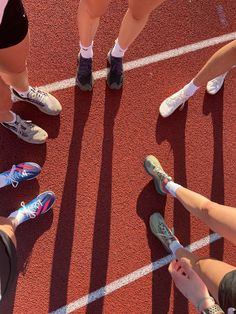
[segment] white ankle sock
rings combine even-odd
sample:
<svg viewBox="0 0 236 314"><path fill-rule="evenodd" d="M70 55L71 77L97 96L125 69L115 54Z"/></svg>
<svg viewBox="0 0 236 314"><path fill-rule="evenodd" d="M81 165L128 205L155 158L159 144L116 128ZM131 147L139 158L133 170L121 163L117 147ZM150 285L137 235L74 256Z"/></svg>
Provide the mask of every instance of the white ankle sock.
<svg viewBox="0 0 236 314"><path fill-rule="evenodd" d="M180 242L176 240L176 241L171 242L171 244L169 246L170 249L175 257L177 256L175 254L176 252L179 248L183 248L183 247L180 243Z"/></svg>
<svg viewBox="0 0 236 314"><path fill-rule="evenodd" d="M127 48L126 49L122 49L119 44L118 41L118 39L116 39L115 44L112 49L111 54L114 57L121 58L123 57L125 52L126 52Z"/></svg>
<svg viewBox="0 0 236 314"><path fill-rule="evenodd" d="M11 124L15 123L16 119L16 114L14 112L10 111L13 117L11 121L4 122L6 123L10 123Z"/></svg>
<svg viewBox="0 0 236 314"><path fill-rule="evenodd" d="M88 58L86 59L93 58L93 41L92 44L89 46L87 47L83 46L80 42L80 54L81 54L83 58Z"/></svg>
<svg viewBox="0 0 236 314"><path fill-rule="evenodd" d="M182 186L172 181L169 181L165 186L165 187L172 196L176 197L176 190Z"/></svg>
<svg viewBox="0 0 236 314"><path fill-rule="evenodd" d="M194 95L195 93L200 87L197 86L193 84L193 79L192 81L183 87L183 88L185 95L190 97Z"/></svg>
<svg viewBox="0 0 236 314"><path fill-rule="evenodd" d="M17 89L13 89L22 97L27 98L29 91L30 93L31 87L30 85L27 91L18 91Z"/></svg>

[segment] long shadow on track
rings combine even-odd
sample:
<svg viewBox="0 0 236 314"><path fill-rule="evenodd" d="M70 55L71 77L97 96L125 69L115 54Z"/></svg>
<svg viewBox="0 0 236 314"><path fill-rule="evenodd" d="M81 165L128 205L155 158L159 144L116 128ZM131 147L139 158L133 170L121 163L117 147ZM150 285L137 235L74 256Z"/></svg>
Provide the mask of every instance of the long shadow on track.
<svg viewBox="0 0 236 314"><path fill-rule="evenodd" d="M93 240L92 259L89 292L90 293L106 285L109 253L110 231L111 208L112 204L112 171L113 149L113 143L114 139L113 132L116 116L119 109L122 94L122 90L116 91L112 91L106 86L105 99L104 124L104 130L102 152L102 159L98 195L97 199L95 220L93 236ZM104 297L87 305L86 314L103 314Z"/></svg>
<svg viewBox="0 0 236 314"><path fill-rule="evenodd" d="M166 140L170 143L171 149L173 150L174 166L174 173L169 173L169 175L173 177L176 182L184 186L187 186L186 171L185 136L185 130L187 114L187 103L184 109L180 112L178 111L168 118L168 121L159 116L157 123L156 135L157 143L160 144ZM175 229L177 235L180 241L184 245L190 244L190 215L183 207L178 200L174 199L173 217L173 225ZM182 298L182 296L179 291L175 287L174 296L175 294L174 305L174 313L179 314L184 314L188 313L188 304L187 300ZM158 284L155 293L161 296L165 293L166 289L163 289L163 285ZM161 160L167 160L166 156L162 156L159 152L157 157ZM153 304L155 304L155 294L153 294ZM158 309L158 314L164 314L168 312L160 312ZM155 312L153 308L153 313L157 313L157 308ZM166 165L162 162L164 169ZM167 272L166 274L168 277L169 275ZM182 227L184 222L184 228Z"/></svg>
<svg viewBox="0 0 236 314"><path fill-rule="evenodd" d="M149 218L153 213L159 211L164 217L164 212L166 201L166 197L157 194L152 180L144 188L140 194L138 198L137 205L137 212L146 225L147 237L151 253L151 261L154 262L159 259L166 255L165 251L154 235L151 233L149 225ZM171 278L167 274L167 270L165 269L162 271L156 271L152 273L152 313L155 314L168 313L169 306L169 302L171 287Z"/></svg>
<svg viewBox="0 0 236 314"><path fill-rule="evenodd" d="M212 119L214 142L213 170L211 200L218 203L223 204L225 200L224 195L224 172L223 149L223 103L224 87L215 96L211 96L205 93L203 104L203 113L206 115L211 114ZM217 259L222 260L224 252L224 239L222 238L214 243L210 244L210 256Z"/></svg>
<svg viewBox="0 0 236 314"><path fill-rule="evenodd" d="M67 297L68 281L69 277L71 256L72 250L76 209L75 207L77 195L78 175L78 170L80 161L83 136L85 126L88 119L92 98L92 93L81 92L76 86L75 89L74 115L72 136L69 153L63 193L57 229L54 251L53 259L50 294L49 312L67 304Z"/></svg>

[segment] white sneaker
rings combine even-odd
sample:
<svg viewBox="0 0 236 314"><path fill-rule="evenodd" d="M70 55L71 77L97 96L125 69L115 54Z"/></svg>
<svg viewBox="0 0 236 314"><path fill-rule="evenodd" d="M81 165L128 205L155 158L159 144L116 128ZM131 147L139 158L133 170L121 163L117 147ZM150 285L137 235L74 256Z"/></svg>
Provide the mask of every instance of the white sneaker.
<svg viewBox="0 0 236 314"><path fill-rule="evenodd" d="M226 76L228 72L225 73L215 78L207 83L207 85L206 89L209 94L214 95L220 90L224 82Z"/></svg>
<svg viewBox="0 0 236 314"><path fill-rule="evenodd" d="M167 117L171 115L181 104L183 109L184 104L190 97L191 96L187 96L184 92L182 88L181 90L180 90L164 100L161 104L159 110L160 113L162 117Z"/></svg>
<svg viewBox="0 0 236 314"><path fill-rule="evenodd" d="M34 105L41 111L46 114L55 116L59 114L61 114L60 113L62 109L60 102L53 96L51 94L34 87L31 87L27 97L22 97L18 92L13 89L11 90L12 94L12 100L13 102L20 101L25 101L30 103Z"/></svg>
<svg viewBox="0 0 236 314"><path fill-rule="evenodd" d="M41 144L45 143L48 137L48 136L47 132L43 130L43 129L29 121L21 119L19 115L16 115L16 121L13 123L9 123L3 122L1 123L4 127L8 129L17 135L18 137L26 142L33 144Z"/></svg>

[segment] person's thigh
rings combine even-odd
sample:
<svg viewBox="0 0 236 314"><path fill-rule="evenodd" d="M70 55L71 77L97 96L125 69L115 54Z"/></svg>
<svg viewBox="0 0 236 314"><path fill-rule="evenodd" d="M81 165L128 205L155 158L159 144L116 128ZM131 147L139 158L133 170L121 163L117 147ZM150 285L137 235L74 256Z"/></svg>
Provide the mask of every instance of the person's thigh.
<svg viewBox="0 0 236 314"><path fill-rule="evenodd" d="M3 73L9 74L20 73L24 71L26 67L26 60L28 55L29 47L29 32L24 39L18 44L11 47L0 49L0 74Z"/></svg>
<svg viewBox="0 0 236 314"><path fill-rule="evenodd" d="M162 3L166 0L147 0L143 1L137 0L128 0L129 5L129 9L132 13L133 17L137 19L140 19L149 14Z"/></svg>
<svg viewBox="0 0 236 314"><path fill-rule="evenodd" d="M236 268L224 262L209 258L204 258L206 259L199 259L195 266L198 273L203 280L207 286L209 290L216 300L219 302L218 297L219 291L219 287L222 280L226 274L234 270L236 270Z"/></svg>
<svg viewBox="0 0 236 314"><path fill-rule="evenodd" d="M86 7L88 12L91 17L96 18L101 16L105 13L110 2L110 0L81 0L80 3L80 5L82 5Z"/></svg>

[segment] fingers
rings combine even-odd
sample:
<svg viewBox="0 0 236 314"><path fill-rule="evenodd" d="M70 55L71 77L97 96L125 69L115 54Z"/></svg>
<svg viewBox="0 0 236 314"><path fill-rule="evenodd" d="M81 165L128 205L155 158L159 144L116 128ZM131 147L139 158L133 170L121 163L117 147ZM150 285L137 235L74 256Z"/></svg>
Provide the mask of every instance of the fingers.
<svg viewBox="0 0 236 314"><path fill-rule="evenodd" d="M190 261L186 258L182 258L179 260L179 264L182 270L186 275L186 276L190 278L191 277L194 275L194 271L191 264L190 265Z"/></svg>

